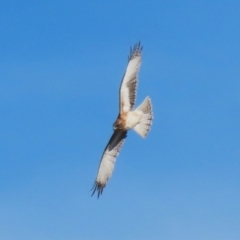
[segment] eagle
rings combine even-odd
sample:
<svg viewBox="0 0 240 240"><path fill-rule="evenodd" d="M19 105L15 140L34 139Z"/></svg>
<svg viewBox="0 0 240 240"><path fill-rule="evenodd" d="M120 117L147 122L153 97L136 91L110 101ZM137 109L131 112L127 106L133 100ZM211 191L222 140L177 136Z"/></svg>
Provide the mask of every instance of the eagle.
<svg viewBox="0 0 240 240"><path fill-rule="evenodd" d="M153 117L152 106L150 98L146 97L144 101L134 110L134 106L136 98L136 94L138 79L138 73L140 68L141 62L141 56L143 47L141 45L138 41L130 50L130 54L128 58L128 64L126 70L122 79L119 91L119 113L117 118L113 125L113 129L114 131L103 153L100 163L96 179L94 185L92 189L92 197L97 190L97 198L102 194L103 190L107 183L113 172L114 167L116 159L119 153L124 141L127 136L128 130L132 129L142 137L144 138L149 132Z"/></svg>

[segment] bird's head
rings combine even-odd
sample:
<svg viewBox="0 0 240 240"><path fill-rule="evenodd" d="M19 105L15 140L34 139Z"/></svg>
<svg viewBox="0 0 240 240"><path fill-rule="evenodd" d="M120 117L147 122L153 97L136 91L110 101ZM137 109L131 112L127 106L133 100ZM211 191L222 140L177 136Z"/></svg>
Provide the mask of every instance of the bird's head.
<svg viewBox="0 0 240 240"><path fill-rule="evenodd" d="M121 125L119 119L118 119L114 122L113 126L113 130L116 130L121 128Z"/></svg>
<svg viewBox="0 0 240 240"><path fill-rule="evenodd" d="M118 129L118 125L119 126L116 122L113 124L113 130L114 130Z"/></svg>

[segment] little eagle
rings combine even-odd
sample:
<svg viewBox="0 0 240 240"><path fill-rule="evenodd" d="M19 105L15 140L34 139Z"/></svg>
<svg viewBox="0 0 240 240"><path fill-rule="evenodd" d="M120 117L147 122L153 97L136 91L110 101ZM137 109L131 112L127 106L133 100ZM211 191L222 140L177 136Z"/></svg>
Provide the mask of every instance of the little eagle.
<svg viewBox="0 0 240 240"><path fill-rule="evenodd" d="M138 73L140 68L141 60L142 47L139 43L135 44L133 48L130 49L130 54L128 58L128 63L127 68L123 77L119 91L119 113L117 118L113 125L114 132L109 141L105 149L101 159L96 179L92 191L93 189L92 196L97 190L97 195L98 197L102 194L103 190L107 183L113 172L115 162L118 154L124 141L127 136L127 131L131 129L135 130L141 137L146 137L147 133L149 132L153 117L152 106L150 98L147 96L140 106L133 110L136 98L136 93L138 78Z"/></svg>

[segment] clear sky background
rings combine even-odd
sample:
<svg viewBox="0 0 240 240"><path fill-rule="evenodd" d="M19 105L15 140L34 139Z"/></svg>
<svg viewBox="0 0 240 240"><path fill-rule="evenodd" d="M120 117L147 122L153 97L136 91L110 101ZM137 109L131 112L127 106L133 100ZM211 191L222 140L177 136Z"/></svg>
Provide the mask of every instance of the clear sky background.
<svg viewBox="0 0 240 240"><path fill-rule="evenodd" d="M168 240L240 240L240 234L240 2L236 0L203 1L79 1L27 1L2 0L0 4L0 216L0 240L96 240L100 239L153 240L161 239ZM114 173L100 199L90 196L102 153L112 133L112 125L118 113L118 90L122 76L125 70L130 46L140 40L144 46L142 67L140 72L137 99L137 105L148 95L153 100L154 122L150 133L146 139L141 139L135 132L130 132L117 161Z"/></svg>

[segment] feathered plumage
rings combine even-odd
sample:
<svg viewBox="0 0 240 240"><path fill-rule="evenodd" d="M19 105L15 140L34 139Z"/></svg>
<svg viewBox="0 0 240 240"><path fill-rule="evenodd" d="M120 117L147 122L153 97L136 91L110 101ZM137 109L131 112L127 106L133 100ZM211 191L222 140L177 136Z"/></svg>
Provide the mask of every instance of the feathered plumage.
<svg viewBox="0 0 240 240"><path fill-rule="evenodd" d="M97 195L98 197L102 194L103 190L107 183L113 172L115 162L120 150L127 135L127 131L130 129L134 129L140 136L145 137L149 131L152 123L152 118L153 118L151 101L148 96L143 102L137 109L133 110L136 98L136 94L138 79L138 74L140 67L141 63L141 59L142 47L140 43L135 44L133 48L130 49L130 54L128 58L128 63L127 68L123 77L119 91L119 100L120 104L118 117L113 125L114 132L107 145L105 149L101 159L97 176L92 191L93 189L92 196L97 190Z"/></svg>

